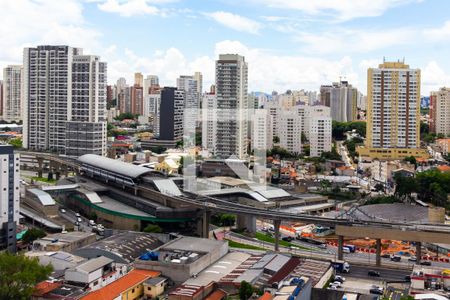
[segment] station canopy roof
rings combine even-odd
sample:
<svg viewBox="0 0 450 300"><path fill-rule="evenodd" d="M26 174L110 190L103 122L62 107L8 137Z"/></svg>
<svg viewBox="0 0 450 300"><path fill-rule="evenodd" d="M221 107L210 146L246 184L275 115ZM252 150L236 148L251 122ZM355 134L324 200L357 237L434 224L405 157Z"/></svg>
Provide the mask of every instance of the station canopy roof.
<svg viewBox="0 0 450 300"><path fill-rule="evenodd" d="M86 154L79 157L78 160L83 163L88 164L94 167L96 167L118 174L128 177L133 178L137 178L147 173L151 172L151 170L147 168L139 166L113 159L93 154Z"/></svg>

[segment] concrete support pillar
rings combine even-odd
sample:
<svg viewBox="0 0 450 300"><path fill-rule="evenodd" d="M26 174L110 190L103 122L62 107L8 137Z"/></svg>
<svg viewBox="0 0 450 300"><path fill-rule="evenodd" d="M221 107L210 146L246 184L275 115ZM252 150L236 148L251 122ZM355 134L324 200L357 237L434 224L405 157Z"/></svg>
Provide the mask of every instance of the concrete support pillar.
<svg viewBox="0 0 450 300"><path fill-rule="evenodd" d="M274 249L277 253L279 251L279 247L280 231L281 220L274 220L274 236L275 240Z"/></svg>
<svg viewBox="0 0 450 300"><path fill-rule="evenodd" d="M203 214L202 227L202 237L205 238L209 238L209 227L210 223L211 213L210 211L204 210Z"/></svg>
<svg viewBox="0 0 450 300"><path fill-rule="evenodd" d="M421 242L416 242L416 264L420 265L421 261L422 252L421 251L421 246L422 246Z"/></svg>
<svg viewBox="0 0 450 300"><path fill-rule="evenodd" d="M376 239L376 266L381 266L381 239Z"/></svg>
<svg viewBox="0 0 450 300"><path fill-rule="evenodd" d="M41 158L37 158L38 167L37 174L38 172L38 177L42 177L43 173L43 159Z"/></svg>
<svg viewBox="0 0 450 300"><path fill-rule="evenodd" d="M239 230L244 230L252 236L254 236L256 232L256 219L254 216L244 215L237 215L236 218L236 225Z"/></svg>
<svg viewBox="0 0 450 300"><path fill-rule="evenodd" d="M338 260L343 260L343 253L344 237L342 236L338 236Z"/></svg>

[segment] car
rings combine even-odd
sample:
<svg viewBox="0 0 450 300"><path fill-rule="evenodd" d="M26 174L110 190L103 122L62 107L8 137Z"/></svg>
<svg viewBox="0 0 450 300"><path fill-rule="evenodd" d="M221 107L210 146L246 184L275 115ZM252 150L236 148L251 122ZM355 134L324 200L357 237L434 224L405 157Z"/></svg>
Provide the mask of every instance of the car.
<svg viewBox="0 0 450 300"><path fill-rule="evenodd" d="M335 281L331 284L334 285L339 288L342 286L342 283L338 281Z"/></svg>
<svg viewBox="0 0 450 300"><path fill-rule="evenodd" d="M88 222L89 226L95 226L95 221L93 220L89 220L89 224Z"/></svg>
<svg viewBox="0 0 450 300"><path fill-rule="evenodd" d="M420 265L431 266L431 262L429 261L422 261L421 260Z"/></svg>
<svg viewBox="0 0 450 300"><path fill-rule="evenodd" d="M327 246L324 242L323 244L319 244L318 247L319 248L323 249L327 249Z"/></svg>
<svg viewBox="0 0 450 300"><path fill-rule="evenodd" d="M378 271L370 270L368 272L368 276L373 277L380 277L380 273Z"/></svg>
<svg viewBox="0 0 450 300"><path fill-rule="evenodd" d="M406 275L404 278L406 282L411 282L411 275Z"/></svg>
<svg viewBox="0 0 450 300"><path fill-rule="evenodd" d="M401 260L401 256L397 255L391 255L390 260L396 262L400 262Z"/></svg>
<svg viewBox="0 0 450 300"><path fill-rule="evenodd" d="M372 288L369 290L370 294L384 295L382 294L384 293L383 289L379 288Z"/></svg>
<svg viewBox="0 0 450 300"><path fill-rule="evenodd" d="M390 254L389 254L385 253L387 254L382 254L381 257L384 258L390 258L391 257Z"/></svg>
<svg viewBox="0 0 450 300"><path fill-rule="evenodd" d="M283 241L291 242L293 239L291 236L285 236L283 237L282 238Z"/></svg>
<svg viewBox="0 0 450 300"><path fill-rule="evenodd" d="M77 220L74 224L76 226L80 226L80 224Z"/></svg>
<svg viewBox="0 0 450 300"><path fill-rule="evenodd" d="M408 261L415 262L417 261L417 257L416 256L412 256L408 258Z"/></svg>
<svg viewBox="0 0 450 300"><path fill-rule="evenodd" d="M66 210L63 208L61 208L60 211L62 213L66 213Z"/></svg>
<svg viewBox="0 0 450 300"><path fill-rule="evenodd" d="M83 220L79 217L77 217L77 222L81 223L82 221Z"/></svg>
<svg viewBox="0 0 450 300"><path fill-rule="evenodd" d="M341 283L345 282L345 277L338 275L335 276L335 281L337 281Z"/></svg>
<svg viewBox="0 0 450 300"><path fill-rule="evenodd" d="M76 213L75 215L76 217L80 217L82 216L78 213Z"/></svg>
<svg viewBox="0 0 450 300"><path fill-rule="evenodd" d="M337 290L337 287L334 285L330 285L329 288L331 290Z"/></svg>

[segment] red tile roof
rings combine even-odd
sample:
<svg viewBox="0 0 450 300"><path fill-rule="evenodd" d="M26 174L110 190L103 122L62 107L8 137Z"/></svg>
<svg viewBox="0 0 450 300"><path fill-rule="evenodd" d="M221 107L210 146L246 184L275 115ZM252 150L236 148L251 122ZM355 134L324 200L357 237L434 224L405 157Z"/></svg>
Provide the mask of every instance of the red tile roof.
<svg viewBox="0 0 450 300"><path fill-rule="evenodd" d="M156 277L160 275L160 272L145 270L140 270L136 269L131 271L126 275L117 280L112 283L81 298L83 300L113 300L126 290L135 286L141 283L150 278Z"/></svg>
<svg viewBox="0 0 450 300"><path fill-rule="evenodd" d="M219 289L217 290L216 290L206 297L205 296L204 300L220 300L225 298L226 294L223 290Z"/></svg>
<svg viewBox="0 0 450 300"><path fill-rule="evenodd" d="M450 166L444 165L440 165L442 166L438 166L437 169L442 172L450 172Z"/></svg>
<svg viewBox="0 0 450 300"><path fill-rule="evenodd" d="M35 291L33 294L33 296L37 296L39 297L44 295L62 286L62 283L60 282L54 282L45 281L38 283L35 287Z"/></svg>
<svg viewBox="0 0 450 300"><path fill-rule="evenodd" d="M267 292L266 292L257 300L271 300L273 299L273 295L271 293Z"/></svg>

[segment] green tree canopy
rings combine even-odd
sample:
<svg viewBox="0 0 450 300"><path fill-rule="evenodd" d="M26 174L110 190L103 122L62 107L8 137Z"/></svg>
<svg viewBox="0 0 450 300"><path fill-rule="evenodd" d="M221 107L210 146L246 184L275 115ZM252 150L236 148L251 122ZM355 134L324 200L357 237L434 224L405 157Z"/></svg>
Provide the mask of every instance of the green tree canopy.
<svg viewBox="0 0 450 300"><path fill-rule="evenodd" d="M250 298L253 294L254 290L252 285L249 283L245 281L243 281L240 283L239 292L239 296L240 300L246 300Z"/></svg>
<svg viewBox="0 0 450 300"><path fill-rule="evenodd" d="M11 139L7 142L15 148L18 149L22 148L23 144L22 146L22 139L20 138L13 138Z"/></svg>
<svg viewBox="0 0 450 300"><path fill-rule="evenodd" d="M46 236L46 234L42 229L36 228L30 228L23 236L23 242L28 244L31 243L37 239L42 238Z"/></svg>
<svg viewBox="0 0 450 300"><path fill-rule="evenodd" d="M163 231L161 227L159 225L155 224L150 224L146 226L143 231L147 233L162 233Z"/></svg>
<svg viewBox="0 0 450 300"><path fill-rule="evenodd" d="M36 284L48 278L53 269L51 265L43 266L40 265L37 258L29 258L22 255L16 255L5 252L0 254L0 299L9 299L22 300L30 299Z"/></svg>

